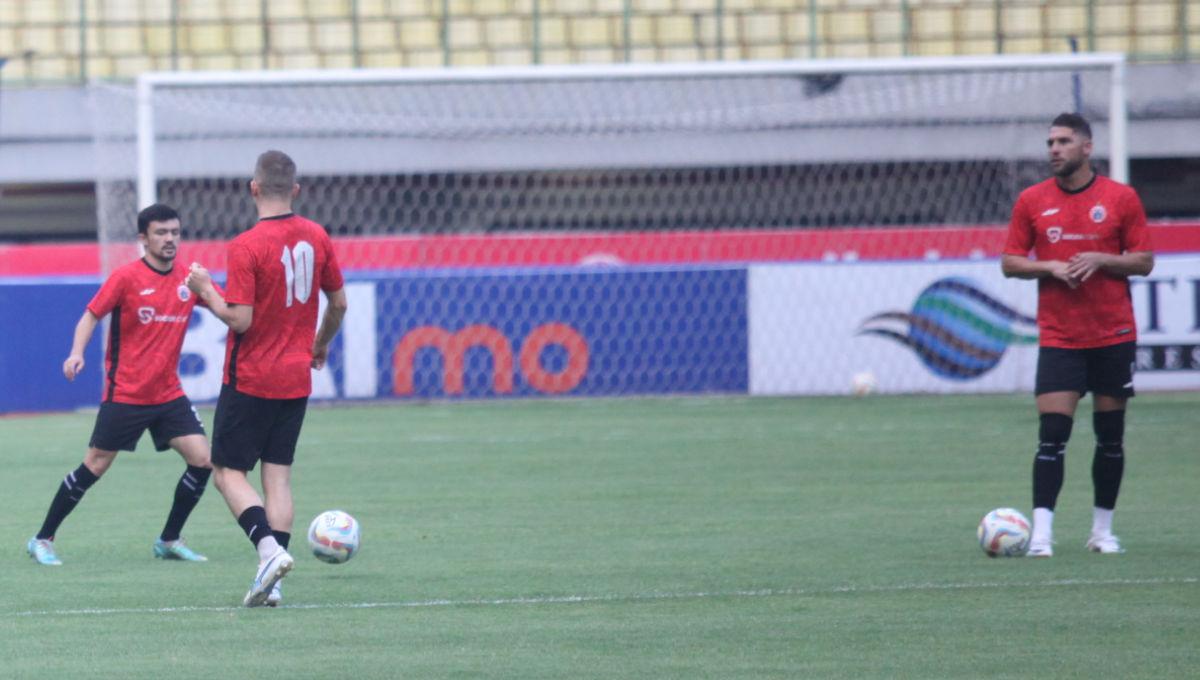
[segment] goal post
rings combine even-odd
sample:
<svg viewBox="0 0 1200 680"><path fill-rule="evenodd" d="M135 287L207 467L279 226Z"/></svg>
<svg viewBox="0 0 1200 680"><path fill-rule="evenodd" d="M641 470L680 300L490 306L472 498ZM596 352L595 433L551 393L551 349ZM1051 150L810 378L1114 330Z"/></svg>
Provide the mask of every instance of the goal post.
<svg viewBox="0 0 1200 680"><path fill-rule="evenodd" d="M246 184L258 153L276 147L297 160L302 188L296 209L329 229L366 317L356 318L335 353L319 396L473 396L719 392L777 394L846 392L851 374L872 370L883 392L1023 390L1031 375L1031 286L1016 289L998 280L995 264L1013 201L1021 189L1046 177L1045 134L1056 114L1078 110L1094 124L1096 164L1113 179L1128 180L1124 55L1092 54L511 68L148 73L134 87L96 83L91 91L97 165L98 234L104 272L127 260L136 241L132 226L138 208L160 200L180 208L185 230L183 256L222 269L225 242L255 222ZM220 334L199 329L193 371L211 382Z"/></svg>

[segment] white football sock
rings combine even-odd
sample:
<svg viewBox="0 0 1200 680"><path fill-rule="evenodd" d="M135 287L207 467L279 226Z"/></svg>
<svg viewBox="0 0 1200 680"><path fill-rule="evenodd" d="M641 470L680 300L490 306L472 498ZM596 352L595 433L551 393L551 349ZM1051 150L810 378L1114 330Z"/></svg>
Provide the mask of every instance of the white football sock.
<svg viewBox="0 0 1200 680"><path fill-rule="evenodd" d="M281 547L273 536L266 536L257 545L257 550L261 561L265 561L275 553Z"/></svg>
<svg viewBox="0 0 1200 680"><path fill-rule="evenodd" d="M1111 534L1112 519L1114 510L1097 507L1093 507L1093 515L1092 536L1103 536Z"/></svg>
<svg viewBox="0 0 1200 680"><path fill-rule="evenodd" d="M1031 536L1031 542L1036 543L1051 543L1053 534L1053 522L1054 512L1047 508L1034 508L1033 513L1033 526Z"/></svg>

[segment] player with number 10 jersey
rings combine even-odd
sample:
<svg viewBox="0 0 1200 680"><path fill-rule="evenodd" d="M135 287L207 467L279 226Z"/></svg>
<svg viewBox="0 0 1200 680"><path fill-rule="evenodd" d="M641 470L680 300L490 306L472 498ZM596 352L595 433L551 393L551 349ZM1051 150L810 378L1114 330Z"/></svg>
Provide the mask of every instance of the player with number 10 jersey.
<svg viewBox="0 0 1200 680"><path fill-rule="evenodd" d="M228 246L228 274L225 303L252 306L255 322L242 334L229 331L223 383L242 393L268 399L289 399L309 396L311 389L310 369L319 302L317 288L328 293L343 288L344 282L329 236L321 226L303 217L290 213L262 219L252 228L236 237Z"/></svg>

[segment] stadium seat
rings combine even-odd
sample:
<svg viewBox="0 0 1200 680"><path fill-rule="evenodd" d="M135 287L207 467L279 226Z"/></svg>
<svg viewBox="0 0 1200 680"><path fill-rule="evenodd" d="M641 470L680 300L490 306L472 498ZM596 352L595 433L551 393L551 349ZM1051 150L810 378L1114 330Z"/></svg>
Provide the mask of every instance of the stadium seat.
<svg viewBox="0 0 1200 680"><path fill-rule="evenodd" d="M438 47L441 43L441 32L439 22L429 19L404 20L399 24L400 40L400 45L403 49L408 50L423 48Z"/></svg>
<svg viewBox="0 0 1200 680"><path fill-rule="evenodd" d="M87 73L127 77L147 63L160 68L200 68L204 63L225 68L263 68L263 18L269 21L270 65L294 64L386 66L440 64L444 61L443 22L447 21L453 64L529 64L535 49L530 40L538 35L540 60L547 63L624 61L627 54L635 60L795 58L973 54L1035 52L1067 50L1070 36L1079 36L1081 49L1130 52L1136 58L1170 59L1200 52L1200 0L1139 2L1111 0L1089 4L1085 1L997 3L987 0L815 0L815 7L792 0L543 0L538 0L539 23L534 31L532 0L301 0L273 0L269 4L239 0L101 0L87 3ZM7 79L58 79L79 77L80 4L74 0L19 1L0 1L0 53L11 57L4 74ZM1187 4L1186 27L1181 27L1181 4ZM32 50L29 60L18 56Z"/></svg>
<svg viewBox="0 0 1200 680"><path fill-rule="evenodd" d="M484 43L494 51L498 48L511 47L515 48L527 44L531 31L531 20L513 16L500 17L483 19L484 29Z"/></svg>

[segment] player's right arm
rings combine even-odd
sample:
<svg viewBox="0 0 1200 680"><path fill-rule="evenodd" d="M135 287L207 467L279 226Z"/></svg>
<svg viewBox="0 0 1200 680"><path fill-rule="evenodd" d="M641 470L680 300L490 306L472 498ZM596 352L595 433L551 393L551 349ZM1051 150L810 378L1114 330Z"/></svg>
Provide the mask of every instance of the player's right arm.
<svg viewBox="0 0 1200 680"><path fill-rule="evenodd" d="M210 273L202 266L197 263L192 263L186 281L187 287L200 297L211 312L236 333L243 333L250 328L253 318L253 309L252 305L228 304L212 281Z"/></svg>
<svg viewBox="0 0 1200 680"><path fill-rule="evenodd" d="M312 368L317 369L323 368L328 357L329 345L338 332L348 307L347 297L344 287L326 294L328 303L319 328L314 340Z"/></svg>
<svg viewBox="0 0 1200 680"><path fill-rule="evenodd" d="M69 381L73 381L77 375L81 372L85 365L83 353L93 334L99 320L90 310L85 310L75 328L71 350L68 358L64 361L63 368L64 375Z"/></svg>

